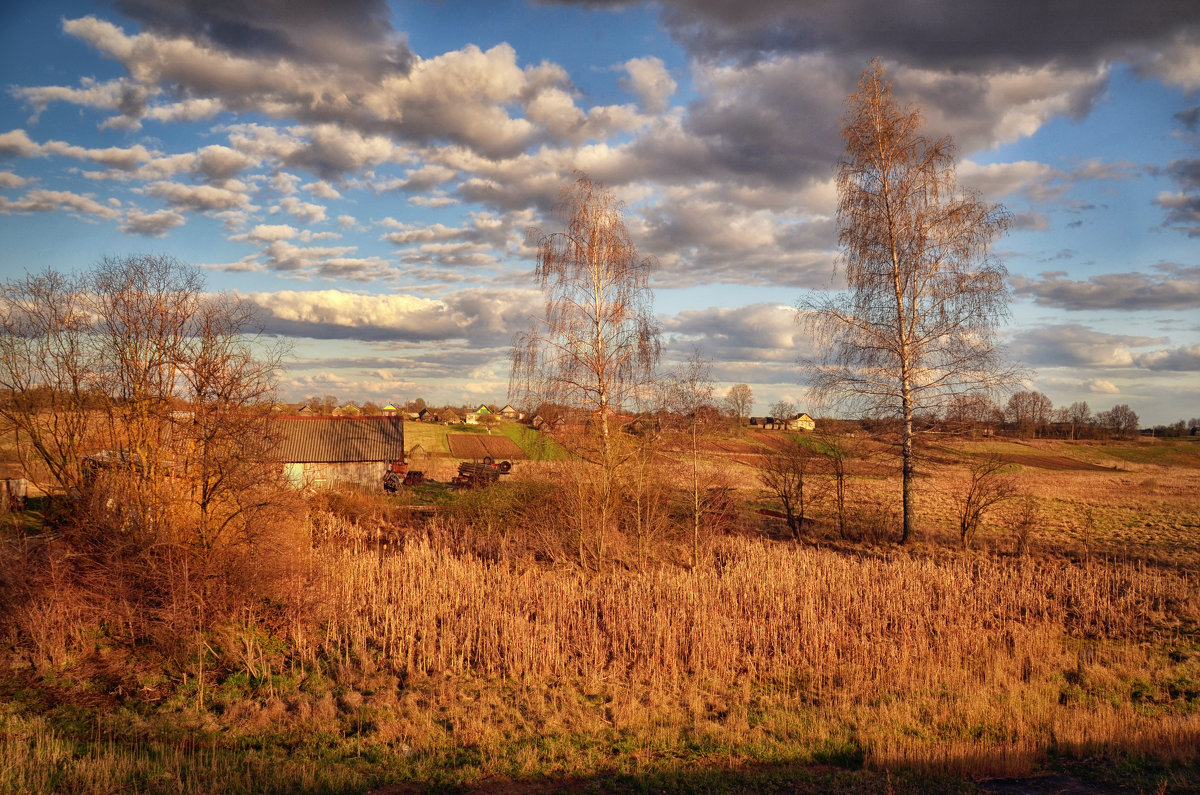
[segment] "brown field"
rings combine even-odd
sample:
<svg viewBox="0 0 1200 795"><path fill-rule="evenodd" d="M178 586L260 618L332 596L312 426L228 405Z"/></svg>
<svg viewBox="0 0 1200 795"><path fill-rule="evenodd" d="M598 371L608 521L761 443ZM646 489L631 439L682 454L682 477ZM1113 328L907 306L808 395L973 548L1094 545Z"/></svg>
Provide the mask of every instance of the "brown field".
<svg viewBox="0 0 1200 795"><path fill-rule="evenodd" d="M530 460L508 483L457 496L459 503L425 524L404 525L399 510L363 497L312 509L315 543L288 589L199 634L182 631L194 651L172 657L147 638L125 638L123 626L90 608L60 572L55 589L14 600L0 685L0 791L233 791L728 791L1196 791L1200 775L1200 445L1143 441L1121 444L941 440L924 450L918 495L919 541L903 548L891 542L898 499L897 465L882 440L859 439L847 495L856 521L853 538L839 537L826 472L816 469L806 538L797 544L758 511L779 508L761 489L753 464L784 435L766 432L704 439L701 466L704 483L732 483L740 504L735 522L707 536L700 565L691 568L684 536L666 532L641 564L621 536L611 537L609 563L599 570L546 559L546 541L565 512L551 501L569 489L545 483L563 464ZM976 550L959 548L954 505L971 461L1000 454L1018 494L1033 498L1039 512L1026 548L1018 550L1008 506L986 516ZM11 582L27 546L8 545L0 561ZM363 541L391 522L390 544ZM675 439L664 465L677 464L684 440Z"/></svg>
<svg viewBox="0 0 1200 795"><path fill-rule="evenodd" d="M509 438L502 436L487 436L476 434L467 434L449 433L447 439L451 453L455 457L465 459L480 460L489 455L497 461L504 459L518 460L527 458L524 452Z"/></svg>

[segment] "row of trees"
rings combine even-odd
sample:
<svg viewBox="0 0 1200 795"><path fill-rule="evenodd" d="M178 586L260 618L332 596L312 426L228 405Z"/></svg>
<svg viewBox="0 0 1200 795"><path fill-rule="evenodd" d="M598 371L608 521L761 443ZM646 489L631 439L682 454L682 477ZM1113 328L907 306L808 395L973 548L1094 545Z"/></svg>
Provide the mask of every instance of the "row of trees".
<svg viewBox="0 0 1200 795"><path fill-rule="evenodd" d="M1076 401L1069 405L1055 408L1048 397L1037 391L1020 391L1011 395L1003 408L993 402L986 396L971 396L950 401L941 420L944 426L952 430L965 430L974 431L1006 427L1024 437L1049 437L1073 439L1098 438L1133 438L1139 435L1139 417L1127 404L1117 404L1109 410L1093 413L1087 401Z"/></svg>

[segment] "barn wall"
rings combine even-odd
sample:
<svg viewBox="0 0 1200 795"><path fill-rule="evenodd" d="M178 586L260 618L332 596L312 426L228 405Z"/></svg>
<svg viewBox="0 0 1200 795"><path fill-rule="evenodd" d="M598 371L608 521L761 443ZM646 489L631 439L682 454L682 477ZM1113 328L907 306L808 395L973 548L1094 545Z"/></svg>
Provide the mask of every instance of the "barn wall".
<svg viewBox="0 0 1200 795"><path fill-rule="evenodd" d="M319 489L351 485L372 490L382 489L382 480L388 465L384 462L354 462L352 463L320 463L286 464L286 472L289 480L298 486Z"/></svg>

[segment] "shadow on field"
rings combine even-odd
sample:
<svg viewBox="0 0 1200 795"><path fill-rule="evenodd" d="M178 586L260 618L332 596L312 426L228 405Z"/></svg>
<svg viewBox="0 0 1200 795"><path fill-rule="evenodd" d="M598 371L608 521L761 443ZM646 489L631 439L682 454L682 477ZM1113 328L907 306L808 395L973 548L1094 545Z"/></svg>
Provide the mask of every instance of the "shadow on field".
<svg viewBox="0 0 1200 795"><path fill-rule="evenodd" d="M371 790L371 795L408 795L418 793L448 792L483 795L610 793L889 793L998 793L1004 795L1063 795L1075 793L1141 793L1200 792L1200 767L1127 757L1090 757L1081 761L1061 761L1056 771L1011 778L977 778L949 773L909 770L884 771L819 764L777 765L752 765L737 767L699 767L683 771L651 773L643 775L617 774L547 780L491 780L472 786L449 786L445 784L395 784Z"/></svg>

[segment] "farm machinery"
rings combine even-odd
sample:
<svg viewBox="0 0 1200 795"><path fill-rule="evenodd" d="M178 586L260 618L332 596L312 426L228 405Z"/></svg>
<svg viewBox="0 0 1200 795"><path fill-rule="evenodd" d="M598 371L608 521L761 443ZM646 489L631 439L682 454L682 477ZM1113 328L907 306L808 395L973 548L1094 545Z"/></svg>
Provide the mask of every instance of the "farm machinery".
<svg viewBox="0 0 1200 795"><path fill-rule="evenodd" d="M456 488L474 488L487 486L497 482L500 476L511 472L512 462L505 460L497 462L490 456L485 456L481 462L463 462L458 465L458 475L452 478L450 485ZM386 492L395 493L403 486L416 486L426 482L424 472L409 470L407 462L403 460L396 460L389 467L383 478L383 487Z"/></svg>
<svg viewBox="0 0 1200 795"><path fill-rule="evenodd" d="M419 485L425 482L424 473L421 471L409 470L407 461L403 459L397 459L390 464L383 478L383 486L385 491L391 493L398 491L401 486L412 486Z"/></svg>

